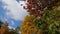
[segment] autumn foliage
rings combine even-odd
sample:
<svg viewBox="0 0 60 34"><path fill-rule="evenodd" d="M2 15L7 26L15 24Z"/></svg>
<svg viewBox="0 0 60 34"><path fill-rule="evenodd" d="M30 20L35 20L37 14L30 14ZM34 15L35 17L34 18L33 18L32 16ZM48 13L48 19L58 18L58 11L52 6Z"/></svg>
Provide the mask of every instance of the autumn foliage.
<svg viewBox="0 0 60 34"><path fill-rule="evenodd" d="M0 21L1 26L0 30L0 34L20 34L16 31L18 30L11 29L8 27L8 23L6 21L2 26L1 22L2 24L2 21Z"/></svg>
<svg viewBox="0 0 60 34"><path fill-rule="evenodd" d="M21 34L60 34L60 0L24 0L28 3L25 4L28 5L24 7L27 11L28 13L29 11L29 16L28 14L22 22L22 25L20 26Z"/></svg>
<svg viewBox="0 0 60 34"><path fill-rule="evenodd" d="M21 32L21 34L32 34L36 32L36 28L33 22L31 21L35 18L32 16L26 16L24 20L23 19L22 24L20 28Z"/></svg>
<svg viewBox="0 0 60 34"><path fill-rule="evenodd" d="M25 8L27 11L28 13L29 11L29 14L36 16L40 15L38 16L40 16L42 12L45 8L49 10L53 8L52 7L57 5L57 2L60 2L60 0L24 0L28 3L26 3L27 7L26 5Z"/></svg>

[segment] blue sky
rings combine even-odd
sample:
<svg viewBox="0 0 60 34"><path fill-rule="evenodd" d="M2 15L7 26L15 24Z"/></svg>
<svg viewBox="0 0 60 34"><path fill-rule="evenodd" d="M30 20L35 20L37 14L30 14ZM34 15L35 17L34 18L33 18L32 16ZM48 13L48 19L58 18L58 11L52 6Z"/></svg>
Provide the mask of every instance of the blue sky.
<svg viewBox="0 0 60 34"><path fill-rule="evenodd" d="M22 6L20 6L20 4L24 4L23 7L25 4L24 5L25 2L21 0L0 0L0 20L4 22L7 21L9 25L10 28L16 28L16 27L21 25L21 21L23 20L26 15L28 15L28 14L25 9L24 10Z"/></svg>

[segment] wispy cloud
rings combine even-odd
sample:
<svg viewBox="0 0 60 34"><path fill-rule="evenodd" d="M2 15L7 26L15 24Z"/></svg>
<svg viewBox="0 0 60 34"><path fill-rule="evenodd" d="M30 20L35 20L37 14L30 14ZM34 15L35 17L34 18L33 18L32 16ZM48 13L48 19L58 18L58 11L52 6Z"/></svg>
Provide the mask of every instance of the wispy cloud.
<svg viewBox="0 0 60 34"><path fill-rule="evenodd" d="M25 4L24 3L23 1L19 3L15 0L2 0L3 3L7 5L3 6L3 7L6 11L6 14L7 18L11 18L17 20L22 20L27 14L28 16L28 14L25 9L23 9L20 5L21 3Z"/></svg>
<svg viewBox="0 0 60 34"><path fill-rule="evenodd" d="M14 25L14 21L11 21L12 27Z"/></svg>

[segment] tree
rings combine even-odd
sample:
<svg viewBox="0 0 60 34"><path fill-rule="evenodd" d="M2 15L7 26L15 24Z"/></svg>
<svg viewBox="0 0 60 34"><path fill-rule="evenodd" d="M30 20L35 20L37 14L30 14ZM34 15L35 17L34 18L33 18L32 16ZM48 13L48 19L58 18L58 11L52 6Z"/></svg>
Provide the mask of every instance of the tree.
<svg viewBox="0 0 60 34"><path fill-rule="evenodd" d="M56 7L55 7L51 10L44 10L43 15L42 13L42 17L41 15L39 19L36 18L36 20L35 18L33 22L35 23L36 27L38 30L42 30L42 34L58 34L56 33L60 34L60 30L59 32L60 28L60 16L59 18L60 14L60 10L57 9L60 7L60 6ZM47 11L48 11L48 12L47 13Z"/></svg>
<svg viewBox="0 0 60 34"><path fill-rule="evenodd" d="M0 30L1 34L3 34L8 31L8 23L6 22L1 28Z"/></svg>
<svg viewBox="0 0 60 34"><path fill-rule="evenodd" d="M36 16L40 15L38 16L40 16L44 9L44 8L51 9L52 9L53 6L56 6L57 2L60 2L60 0L24 0L28 3L26 3L27 5L25 9L28 10L26 11L30 13L29 14Z"/></svg>
<svg viewBox="0 0 60 34"><path fill-rule="evenodd" d="M22 24L20 28L21 34L32 34L36 33L37 29L35 27L34 23L31 21L36 17L32 16L28 15L30 16L26 16L24 20L23 19Z"/></svg>
<svg viewBox="0 0 60 34"><path fill-rule="evenodd" d="M60 0L26 0L27 1L27 6L25 7L26 10L27 10L27 12L29 12L29 15L25 17L25 19L22 21L22 25L21 25L20 30L21 30L21 34L60 34ZM39 6L40 5L40 6ZM27 7L27 8L26 7ZM39 10L39 11L38 10Z"/></svg>
<svg viewBox="0 0 60 34"><path fill-rule="evenodd" d="M3 25L2 27L1 25L0 34L19 34L17 30L15 29L16 30L12 29L9 29L8 27L8 23L6 21ZM0 23L1 23L1 22L0 21Z"/></svg>
<svg viewBox="0 0 60 34"><path fill-rule="evenodd" d="M15 28L15 34L20 34L20 27L19 26Z"/></svg>
<svg viewBox="0 0 60 34"><path fill-rule="evenodd" d="M3 23L4 22L0 21L0 30L1 28Z"/></svg>

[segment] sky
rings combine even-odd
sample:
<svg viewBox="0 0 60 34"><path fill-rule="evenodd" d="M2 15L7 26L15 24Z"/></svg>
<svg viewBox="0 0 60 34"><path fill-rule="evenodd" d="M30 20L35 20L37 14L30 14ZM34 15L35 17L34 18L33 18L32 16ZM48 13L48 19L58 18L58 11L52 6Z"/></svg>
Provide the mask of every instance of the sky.
<svg viewBox="0 0 60 34"><path fill-rule="evenodd" d="M0 20L4 22L5 24L6 20L9 25L8 27L11 28L16 28L16 27L21 25L21 21L23 20L26 15L28 15L27 11L24 9L23 8L24 5L25 7L25 1L19 0L0 0ZM19 4L23 4L23 6L22 6Z"/></svg>

